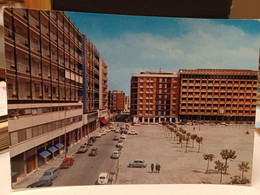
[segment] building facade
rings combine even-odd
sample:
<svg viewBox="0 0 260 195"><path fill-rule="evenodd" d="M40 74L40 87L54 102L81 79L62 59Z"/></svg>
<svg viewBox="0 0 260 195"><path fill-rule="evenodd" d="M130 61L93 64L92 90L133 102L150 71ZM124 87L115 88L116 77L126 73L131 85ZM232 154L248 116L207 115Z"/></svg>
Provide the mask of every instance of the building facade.
<svg viewBox="0 0 260 195"><path fill-rule="evenodd" d="M139 74L132 74L131 83L131 115L133 122L150 123L173 122L178 120L179 82L179 76L177 72L142 72Z"/></svg>
<svg viewBox="0 0 260 195"><path fill-rule="evenodd" d="M17 173L17 177L22 177L31 172L57 155L63 152L72 145L96 129L96 123L98 119L99 99L99 52L95 47L78 29L63 12L53 11L44 11L10 8L4 9L5 45L6 72L8 103L8 127L10 142L11 170Z"/></svg>
<svg viewBox="0 0 260 195"><path fill-rule="evenodd" d="M257 87L257 71L247 70L211 69L195 69L193 70L180 70L180 119L187 120L206 120L229 121L250 121L254 123L256 111Z"/></svg>
<svg viewBox="0 0 260 195"><path fill-rule="evenodd" d="M111 91L109 91L109 109L111 113L122 113L124 111L125 105L125 93L121 91L113 90Z"/></svg>

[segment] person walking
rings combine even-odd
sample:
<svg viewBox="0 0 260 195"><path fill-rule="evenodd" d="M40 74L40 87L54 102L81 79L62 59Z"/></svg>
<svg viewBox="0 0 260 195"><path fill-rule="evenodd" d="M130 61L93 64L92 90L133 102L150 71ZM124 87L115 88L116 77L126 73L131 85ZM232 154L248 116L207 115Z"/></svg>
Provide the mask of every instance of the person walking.
<svg viewBox="0 0 260 195"><path fill-rule="evenodd" d="M158 172L158 167L159 169L158 165L159 165L157 162L155 167L157 174Z"/></svg>
<svg viewBox="0 0 260 195"><path fill-rule="evenodd" d="M152 162L151 167L151 172L153 172L154 168L154 164Z"/></svg>
<svg viewBox="0 0 260 195"><path fill-rule="evenodd" d="M160 170L161 166L162 165L158 164L158 173L160 173Z"/></svg>

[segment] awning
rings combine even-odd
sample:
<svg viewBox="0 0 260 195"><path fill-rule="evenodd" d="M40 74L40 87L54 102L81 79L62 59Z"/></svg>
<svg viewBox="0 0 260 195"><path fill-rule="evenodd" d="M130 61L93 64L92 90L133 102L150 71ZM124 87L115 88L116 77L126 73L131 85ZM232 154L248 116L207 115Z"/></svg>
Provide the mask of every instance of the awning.
<svg viewBox="0 0 260 195"><path fill-rule="evenodd" d="M47 156L51 155L51 153L45 150L46 151L44 151L38 154L44 158L49 157Z"/></svg>
<svg viewBox="0 0 260 195"><path fill-rule="evenodd" d="M59 143L58 143L54 146L57 147L59 149L63 148L65 146L63 144Z"/></svg>
<svg viewBox="0 0 260 195"><path fill-rule="evenodd" d="M107 124L107 120L104 118L100 120L104 125Z"/></svg>
<svg viewBox="0 0 260 195"><path fill-rule="evenodd" d="M49 148L48 147L48 151L52 152L53 153L57 151L58 149L55 147L53 146Z"/></svg>

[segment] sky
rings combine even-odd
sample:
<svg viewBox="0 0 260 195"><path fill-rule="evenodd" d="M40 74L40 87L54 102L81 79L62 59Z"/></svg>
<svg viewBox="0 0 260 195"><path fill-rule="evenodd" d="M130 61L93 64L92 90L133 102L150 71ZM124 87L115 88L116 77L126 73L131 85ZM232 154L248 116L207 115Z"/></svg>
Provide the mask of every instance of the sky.
<svg viewBox="0 0 260 195"><path fill-rule="evenodd" d="M130 81L132 73L139 73L143 71L177 71L181 69L211 68L228 69L243 69L258 70L260 38L260 21L256 20L193 19L187 18L151 17L117 15L65 12L70 18L73 23L78 27L81 32L87 36L100 52L101 58L105 61L108 66L108 89L122 91L129 95L130 93Z"/></svg>

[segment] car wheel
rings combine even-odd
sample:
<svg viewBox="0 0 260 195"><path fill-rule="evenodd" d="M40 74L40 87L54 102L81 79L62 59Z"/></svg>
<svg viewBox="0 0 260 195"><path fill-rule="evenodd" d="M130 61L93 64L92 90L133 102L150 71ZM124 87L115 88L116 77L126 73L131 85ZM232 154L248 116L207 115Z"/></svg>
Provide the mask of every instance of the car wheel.
<svg viewBox="0 0 260 195"><path fill-rule="evenodd" d="M141 168L144 168L144 165L142 165Z"/></svg>
<svg viewBox="0 0 260 195"><path fill-rule="evenodd" d="M133 165L130 165L131 168L133 168Z"/></svg>

